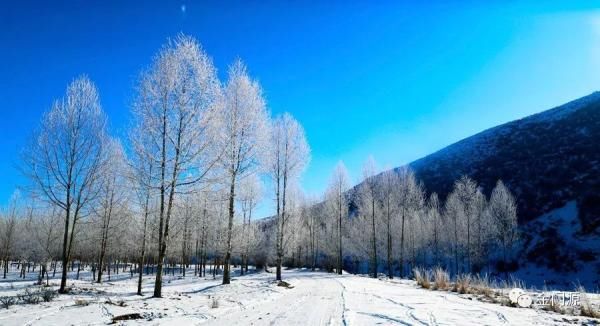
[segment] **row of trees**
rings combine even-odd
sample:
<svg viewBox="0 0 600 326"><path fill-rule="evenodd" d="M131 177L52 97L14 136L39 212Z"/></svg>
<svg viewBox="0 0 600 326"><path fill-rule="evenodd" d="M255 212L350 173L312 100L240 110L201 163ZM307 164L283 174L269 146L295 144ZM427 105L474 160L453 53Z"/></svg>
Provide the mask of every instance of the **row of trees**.
<svg viewBox="0 0 600 326"><path fill-rule="evenodd" d="M378 173L373 159L369 158L364 166L362 182L353 188L349 187L347 172L342 162L334 169L323 204L311 206L304 215L303 233L306 238L302 244L315 255L314 242L314 216L318 216L321 224L315 233L321 233L323 246L321 254L324 264L341 273L342 268L362 272L366 264L370 273L374 278L383 269L390 278L396 275L404 276L415 266L442 266L456 274L501 271L507 272L513 262L518 236L518 229L515 199L502 181L498 182L488 199L476 182L465 176L455 182L453 191L447 195L445 202L441 201L436 193L427 194L425 187L417 179L411 169L405 168Z"/></svg>
<svg viewBox="0 0 600 326"><path fill-rule="evenodd" d="M58 269L61 274L60 292L65 292L69 269L90 269L96 282L122 268L138 274L138 294L142 294L142 273L155 273L154 296L161 297L163 273L178 269L183 273L193 264L196 275L205 276L207 265L214 276L222 268L223 285L230 282L232 265L240 265L240 273L248 272L248 265L276 265L276 279L281 280L282 265L320 267L341 273L343 268L360 272L366 265L374 277L383 269L391 276L403 275L415 265L446 265L456 272L481 271L495 261L508 262L516 234L516 212L514 199L500 181L488 200L475 182L465 177L456 182L454 191L442 203L435 193L428 195L409 169L379 173L372 158L365 165L362 182L352 189L343 162L336 166L323 198L304 197L297 183L309 160L310 152L302 126L287 112L271 119L259 83L250 77L244 64L239 60L230 65L226 82L219 81L212 61L192 37L180 36L163 47L140 75L132 108L132 127L125 142L109 135L108 121L101 107L98 91L92 81L85 76L75 79L67 88L64 98L56 101L42 119L40 126L23 152L21 169L31 180L26 199L16 195L1 215L0 234L0 253L5 277L11 263L18 265L25 277L25 269L38 267L40 282ZM260 220L255 219L255 209L266 194L275 201L275 216ZM503 257L498 257L489 249L497 243L503 247Z"/></svg>
<svg viewBox="0 0 600 326"><path fill-rule="evenodd" d="M285 232L288 206L285 198L309 159L309 150L302 127L290 114L284 114L271 120L259 84L249 76L243 63L239 59L230 66L227 81L222 84L218 79L212 61L192 37L180 36L162 48L149 67L141 73L132 110L132 127L125 151L120 140L108 135L107 119L101 107L98 92L93 82L84 76L76 79L68 87L64 98L56 102L44 116L40 128L23 154L23 171L32 181L31 194L44 209L52 207L54 214L63 215L61 265L67 267L82 246L76 242L86 239L97 239L99 248L93 269L98 271L97 281L101 282L109 247L118 248L124 244L114 240L117 233L123 233L118 239L139 239L138 265L142 266L151 250L155 250L156 273L154 296L161 297L163 269L175 236L181 243L183 264L189 264L193 239L205 257L211 227L217 236L209 245L219 244L224 285L230 282L230 264L234 250L243 247L244 255L248 255L254 226L251 222L252 212L260 198L257 174L271 176L276 190L279 235ZM65 292L68 268L62 268L60 292ZM240 208L242 212L241 233L237 228ZM280 279L281 258L277 272ZM283 257L282 250L278 248L279 258ZM235 248L236 241L245 243Z"/></svg>

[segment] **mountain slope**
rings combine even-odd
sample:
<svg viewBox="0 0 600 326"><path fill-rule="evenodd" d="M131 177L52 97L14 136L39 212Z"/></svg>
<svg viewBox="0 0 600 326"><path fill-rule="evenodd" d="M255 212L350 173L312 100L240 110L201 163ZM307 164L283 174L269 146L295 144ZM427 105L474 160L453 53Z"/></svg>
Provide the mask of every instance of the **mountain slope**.
<svg viewBox="0 0 600 326"><path fill-rule="evenodd" d="M518 206L519 226L522 232L522 252L518 277L530 283L542 282L571 288L574 281L600 288L600 91L552 109L489 129L451 145L441 150L409 164L419 180L423 182L428 193L437 192L443 200L452 189L454 181L465 174L478 182L485 194L489 195L497 180L502 179L516 197Z"/></svg>
<svg viewBox="0 0 600 326"><path fill-rule="evenodd" d="M488 196L498 179L503 180L517 198L520 223L526 223L547 212L562 207L569 201L575 201L578 207L583 233L590 233L597 229L600 224L600 91L555 108L492 128L458 142L410 164L418 177L425 185L429 192L437 192L443 199L451 191L454 181L462 175L467 175L478 181L484 191Z"/></svg>

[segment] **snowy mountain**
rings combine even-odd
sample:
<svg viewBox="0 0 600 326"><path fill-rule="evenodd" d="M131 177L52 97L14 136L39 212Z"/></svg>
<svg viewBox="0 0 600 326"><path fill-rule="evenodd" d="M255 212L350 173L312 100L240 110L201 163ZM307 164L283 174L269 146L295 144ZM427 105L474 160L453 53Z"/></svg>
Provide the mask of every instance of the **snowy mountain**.
<svg viewBox="0 0 600 326"><path fill-rule="evenodd" d="M578 206L584 234L592 232L600 226L600 195L597 191L600 187L600 91L555 108L492 128L453 144L437 152L411 163L411 167L430 192L436 192L443 198L449 193L455 180L465 174L478 181L488 195L498 179L502 179L509 187L518 199L520 221L527 222L551 210L564 206L567 202L575 200Z"/></svg>
<svg viewBox="0 0 600 326"><path fill-rule="evenodd" d="M563 272L578 273L583 265L595 265L593 270L600 271L600 246L600 91L552 109L489 129L451 145L441 150L409 164L429 192L437 192L443 199L451 191L454 181L464 174L479 182L485 194L489 195L497 180L502 179L517 198L519 222L524 234L527 261L532 262L537 266ZM567 210L570 214L552 214ZM550 217L554 218L554 223L547 222ZM567 231L568 239L562 236Z"/></svg>

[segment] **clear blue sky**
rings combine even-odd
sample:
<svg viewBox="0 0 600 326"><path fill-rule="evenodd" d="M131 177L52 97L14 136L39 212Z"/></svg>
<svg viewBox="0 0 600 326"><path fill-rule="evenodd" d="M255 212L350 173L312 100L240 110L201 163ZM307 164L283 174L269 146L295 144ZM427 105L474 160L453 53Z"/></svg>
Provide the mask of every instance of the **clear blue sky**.
<svg viewBox="0 0 600 326"><path fill-rule="evenodd" d="M324 190L331 171L338 160L344 160L355 183L363 162L371 153L382 168L402 165L487 128L541 111L600 89L600 14L598 1L551 1L547 3L503 1L443 1L425 4L421 1L393 3L314 4L310 5L257 2L211 4L197 1L162 2L90 1L1 1L0 10L0 203L5 203L18 185L25 181L16 168L19 152L53 99L62 96L66 85L77 75L86 73L96 82L114 134L122 135L128 124L130 106L136 77L166 40L180 32L195 36L213 59L221 75L237 55L246 62L252 75L262 83L271 112L289 111L304 125L312 151L312 161L303 178L302 185L307 192L316 194ZM269 214L269 203L260 210Z"/></svg>

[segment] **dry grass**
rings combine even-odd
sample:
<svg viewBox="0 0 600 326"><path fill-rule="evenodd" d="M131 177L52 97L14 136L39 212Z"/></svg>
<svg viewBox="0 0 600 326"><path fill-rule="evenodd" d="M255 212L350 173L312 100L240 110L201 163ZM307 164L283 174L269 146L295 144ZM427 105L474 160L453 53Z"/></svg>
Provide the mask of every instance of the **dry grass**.
<svg viewBox="0 0 600 326"><path fill-rule="evenodd" d="M548 305L543 308L544 310L551 311L561 314L563 314L567 311L565 311L563 306L558 303L557 301L552 299L553 300L550 300Z"/></svg>
<svg viewBox="0 0 600 326"><path fill-rule="evenodd" d="M457 292L462 294L471 293L471 283L472 279L470 275L468 274L462 274L464 275L460 275L456 278L456 282L454 283L452 291Z"/></svg>
<svg viewBox="0 0 600 326"><path fill-rule="evenodd" d="M495 286L491 283L487 275L479 276L481 275L476 275L471 282L471 291L475 294L482 295L490 299L496 299L496 291L494 290Z"/></svg>
<svg viewBox="0 0 600 326"><path fill-rule="evenodd" d="M438 290L446 290L449 288L450 284L450 279L449 275L445 270L440 267L437 267L433 272L433 289Z"/></svg>
<svg viewBox="0 0 600 326"><path fill-rule="evenodd" d="M413 271L414 276L417 283L420 286L427 289L430 289L432 285L431 280L431 271L425 269L419 268L414 268Z"/></svg>
<svg viewBox="0 0 600 326"><path fill-rule="evenodd" d="M600 311L599 309L594 307L591 302L587 294L585 289L582 285L577 287L577 292L579 292L580 296L580 315L588 317L596 318L600 318Z"/></svg>
<svg viewBox="0 0 600 326"><path fill-rule="evenodd" d="M487 275L475 275L465 274L459 275L454 283L451 283L449 275L444 269L438 267L433 270L434 271L422 268L413 268L413 275L418 285L424 288L443 291L448 290L462 294L471 294L479 296L480 300L494 303L506 306L516 306L508 299L508 294L512 288L526 289L525 284L521 281L512 278L507 281L502 281L498 283L491 281ZM580 296L580 308L564 306L557 300L549 300L548 305L543 306L541 309L561 314L574 315L579 315L592 318L600 318L600 306L592 303L583 286L577 286L576 289ZM547 293L553 293L544 286L542 292Z"/></svg>

